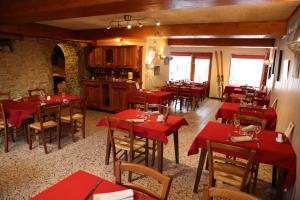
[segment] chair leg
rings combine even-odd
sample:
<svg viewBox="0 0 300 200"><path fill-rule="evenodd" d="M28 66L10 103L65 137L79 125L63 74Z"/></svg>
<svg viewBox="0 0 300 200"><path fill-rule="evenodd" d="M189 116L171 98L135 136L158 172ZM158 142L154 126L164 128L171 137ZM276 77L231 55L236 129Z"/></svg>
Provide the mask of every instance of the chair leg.
<svg viewBox="0 0 300 200"><path fill-rule="evenodd" d="M152 148L152 155L151 166L154 166L155 160L155 154L156 150L155 152L156 146L156 141L155 140L151 140L153 141Z"/></svg>
<svg viewBox="0 0 300 200"><path fill-rule="evenodd" d="M61 149L61 140L60 142L61 135L61 131L59 125L58 125L56 129L57 131L56 130L57 134L56 132L57 138L58 149Z"/></svg>
<svg viewBox="0 0 300 200"><path fill-rule="evenodd" d="M27 136L29 144L29 148L31 151L32 147L32 144L31 131L29 126L27 126Z"/></svg>
<svg viewBox="0 0 300 200"><path fill-rule="evenodd" d="M272 187L276 187L277 177L277 166L274 166L273 164L272 171Z"/></svg>
<svg viewBox="0 0 300 200"><path fill-rule="evenodd" d="M85 138L85 118L83 118L82 123L81 127L82 125L82 137Z"/></svg>
<svg viewBox="0 0 300 200"><path fill-rule="evenodd" d="M4 130L4 139L5 147L4 151L7 152L8 152L8 131L6 130Z"/></svg>
<svg viewBox="0 0 300 200"><path fill-rule="evenodd" d="M148 140L146 137L146 141L145 152L145 165L148 166L148 159L149 151L149 147L148 144L149 146Z"/></svg>
<svg viewBox="0 0 300 200"><path fill-rule="evenodd" d="M256 188L257 180L258 175L259 163L255 163L257 164L254 164L254 175L253 179L252 192L254 192Z"/></svg>
<svg viewBox="0 0 300 200"><path fill-rule="evenodd" d="M75 130L76 132L75 127L75 122L72 121L71 124L71 131L72 137L72 141L75 142Z"/></svg>
<svg viewBox="0 0 300 200"><path fill-rule="evenodd" d="M48 153L46 144L44 135L44 131L41 131L40 134L43 144L46 155Z"/></svg>

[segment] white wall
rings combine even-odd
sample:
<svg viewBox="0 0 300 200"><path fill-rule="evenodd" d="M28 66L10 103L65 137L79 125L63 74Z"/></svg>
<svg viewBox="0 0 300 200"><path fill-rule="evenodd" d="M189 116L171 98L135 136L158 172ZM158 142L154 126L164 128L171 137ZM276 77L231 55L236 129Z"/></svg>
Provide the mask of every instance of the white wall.
<svg viewBox="0 0 300 200"><path fill-rule="evenodd" d="M224 81L224 85L228 84L229 79L230 67L230 62L231 56L232 54L253 55L265 55L266 49L264 48L244 48L224 47L170 47L170 51L173 52L196 52L209 53L213 53L216 51L220 52L221 50L223 53L223 59ZM218 97L218 89L217 76L217 72L216 59L214 54L213 58L212 63L210 87L210 97ZM220 59L219 62L220 64Z"/></svg>
<svg viewBox="0 0 300 200"><path fill-rule="evenodd" d="M299 158L300 154L300 111L299 107L300 99L300 81L299 77L293 77L292 73L296 66L295 55L287 47L287 43L291 41L298 40L300 41L300 10L299 8L294 17L289 21L289 25L288 30L296 30L289 33L285 39L277 40L278 50L283 50L283 56L282 61L286 60L286 59L290 60L290 72L286 80L281 79L281 80L275 82L271 98L273 99L278 98L278 102L277 109L278 120L276 130L279 131L284 131L291 120L296 124L291 142L294 148L297 158ZM300 199L300 176L296 176L296 180L294 188L291 199ZM299 159L297 159L297 175L300 171L300 164ZM276 72L275 77L277 76L277 69L274 71ZM300 57L300 53L298 56ZM283 61L282 64L283 67Z"/></svg>

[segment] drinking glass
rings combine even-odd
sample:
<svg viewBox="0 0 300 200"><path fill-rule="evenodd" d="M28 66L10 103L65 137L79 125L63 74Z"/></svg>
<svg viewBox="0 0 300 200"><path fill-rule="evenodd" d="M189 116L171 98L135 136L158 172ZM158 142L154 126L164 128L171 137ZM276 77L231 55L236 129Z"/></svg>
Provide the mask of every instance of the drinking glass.
<svg viewBox="0 0 300 200"><path fill-rule="evenodd" d="M254 108L255 107L257 106L257 101L253 101L252 103Z"/></svg>
<svg viewBox="0 0 300 200"><path fill-rule="evenodd" d="M239 133L240 125L240 120L238 119L234 119L234 127L235 127L234 131L235 133Z"/></svg>
<svg viewBox="0 0 300 200"><path fill-rule="evenodd" d="M254 130L255 134L255 136L254 140L258 140L258 135L261 131L261 126L256 126Z"/></svg>

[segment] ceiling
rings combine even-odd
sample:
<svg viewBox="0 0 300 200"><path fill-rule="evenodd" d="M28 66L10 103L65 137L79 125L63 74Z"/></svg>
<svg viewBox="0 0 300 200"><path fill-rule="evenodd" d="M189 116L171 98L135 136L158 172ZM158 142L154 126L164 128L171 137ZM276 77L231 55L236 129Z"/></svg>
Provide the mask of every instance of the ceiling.
<svg viewBox="0 0 300 200"><path fill-rule="evenodd" d="M154 26L155 20L160 19L161 25L184 24L211 23L238 22L274 21L281 20L287 20L292 14L299 4L299 1L290 1L288 2L265 3L250 5L233 5L209 7L192 9L184 9L162 10L138 12L103 15L85 17L61 19L45 21L39 21L38 23L51 26L74 30L95 29L104 28L108 26L110 21L118 19L122 19L124 14L129 14L136 18L147 18L141 21L145 26Z"/></svg>

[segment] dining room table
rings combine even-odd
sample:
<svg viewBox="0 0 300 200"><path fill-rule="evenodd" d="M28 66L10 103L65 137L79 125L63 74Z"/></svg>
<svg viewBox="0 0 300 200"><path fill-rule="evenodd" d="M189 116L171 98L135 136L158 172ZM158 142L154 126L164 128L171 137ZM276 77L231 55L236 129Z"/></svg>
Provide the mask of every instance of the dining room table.
<svg viewBox="0 0 300 200"><path fill-rule="evenodd" d="M255 161L276 166L282 170L283 170L287 173L280 184L279 183L281 191L285 191L286 189L290 188L294 185L296 174L296 166L297 158L294 150L291 144L287 139L286 142L277 142L276 139L280 132L278 132L267 130L263 130L257 135L258 139L256 140L253 139L249 141L239 142L232 142L231 137L234 136L239 136L239 133L234 132L235 128L234 125L226 124L210 121L209 121L203 129L199 133L194 140L191 145L188 152L188 156L197 155L200 150L200 154L194 187L194 192L197 192L207 154L207 146L206 141L208 140L225 144L257 150L254 159Z"/></svg>
<svg viewBox="0 0 300 200"><path fill-rule="evenodd" d="M126 190L127 188L89 173L81 170L79 170L67 177L62 180L58 181L57 183L34 196L29 199L34 200L92 200L94 199L93 195L97 194L101 194L114 192ZM134 191L134 199L137 200L141 199L148 200L155 200L155 199L147 195ZM91 190L92 192L89 198L85 198L90 194ZM98 185L95 190L96 183Z"/></svg>
<svg viewBox="0 0 300 200"><path fill-rule="evenodd" d="M221 118L223 122L234 119L234 115L237 114L239 109L241 105L239 103L223 102L215 114L215 119L217 119ZM266 121L266 125L265 129L270 130L275 130L277 122L277 114L275 109L271 107L266 107L264 112L263 117ZM264 107L259 105L255 107L258 109L262 109ZM247 114L255 116L256 113L254 111L253 113L249 113Z"/></svg>
<svg viewBox="0 0 300 200"><path fill-rule="evenodd" d="M165 121L161 122L157 121L158 115L154 114L150 114L144 122L138 123L134 123L134 134L137 136L147 138L152 140L157 141L157 167L159 172L163 172L163 144L168 144L168 136L173 135L174 141L175 160L178 165L179 162L179 155L178 134L178 130L183 126L188 125L188 123L184 117L178 115L174 115L170 114ZM129 109L110 115L110 117L118 118L125 120L133 120L139 118L144 115L146 115L144 111ZM109 158L111 150L111 145L108 134L107 137L107 142L106 149L105 164L109 164ZM106 118L100 120L97 124L97 126L107 126L108 124ZM120 127L126 129L130 127Z"/></svg>
<svg viewBox="0 0 300 200"><path fill-rule="evenodd" d="M59 102L61 102L63 106L67 106L68 102L78 100L81 98L79 96L67 95L63 96L57 95L51 95L42 100L39 96L24 97L16 100L6 100L2 101L3 105L4 105L4 109L8 117L8 122L17 128L19 128L27 118L31 116L37 112L41 104L51 104Z"/></svg>
<svg viewBox="0 0 300 200"><path fill-rule="evenodd" d="M142 90L146 95L146 102L149 104L159 104L163 105L167 102L173 98L173 94L172 92L164 91L156 91L146 90ZM127 98L127 102L125 102L125 105L128 105L128 102L130 102L134 100L132 99L134 95L132 95L132 94L137 91L130 91L132 92L128 92Z"/></svg>
<svg viewBox="0 0 300 200"><path fill-rule="evenodd" d="M248 99L247 98L246 94L240 93L231 93L227 98L225 101L228 102L232 102L232 99L239 99L241 101ZM253 101L251 102L256 101L258 105L269 105L270 103L270 98L265 96L264 97L254 96L252 100Z"/></svg>

